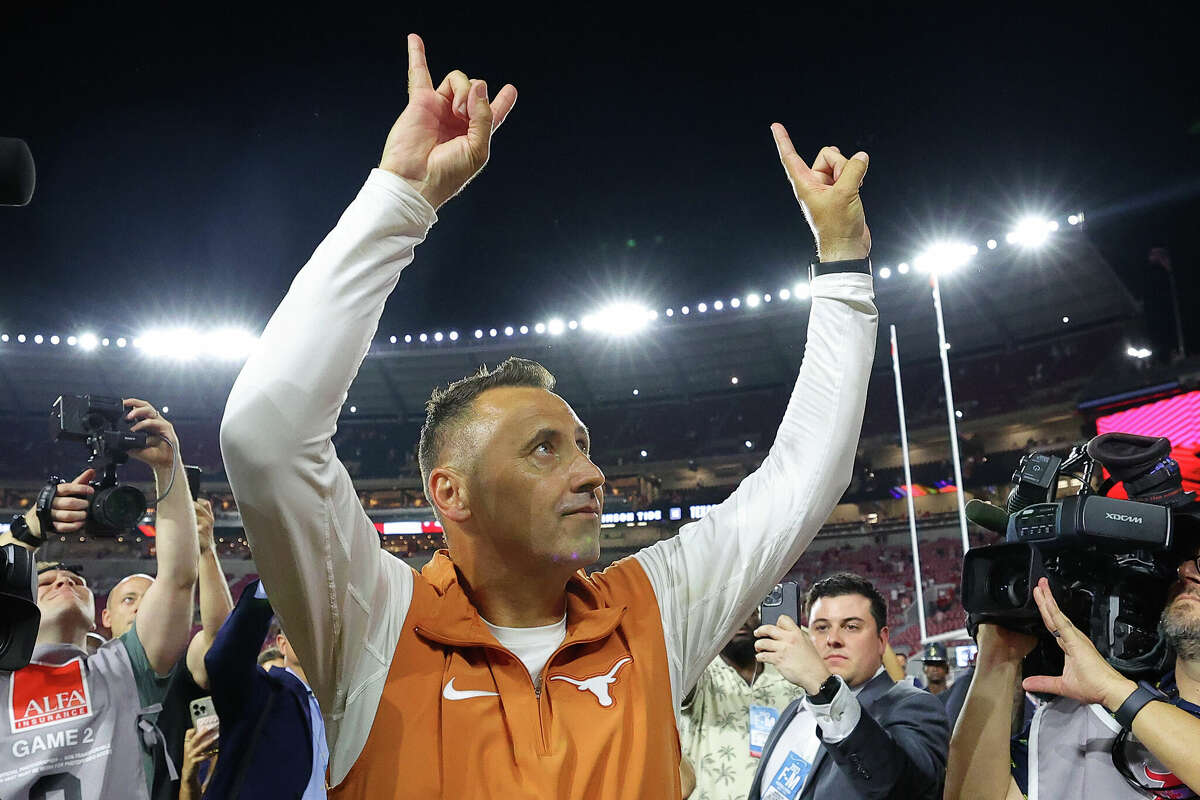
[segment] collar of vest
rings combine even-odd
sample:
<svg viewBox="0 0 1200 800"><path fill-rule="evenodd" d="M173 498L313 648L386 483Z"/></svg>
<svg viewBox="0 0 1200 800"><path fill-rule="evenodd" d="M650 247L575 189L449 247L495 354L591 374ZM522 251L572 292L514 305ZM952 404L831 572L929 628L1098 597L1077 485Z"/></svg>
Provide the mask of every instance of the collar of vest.
<svg viewBox="0 0 1200 800"><path fill-rule="evenodd" d="M437 603L418 610L413 622L418 633L428 639L454 646L478 646L501 647L462 588L457 569L446 550L439 550L420 573L440 597ZM567 632L562 647L606 638L617 628L627 610L626 606L614 607L607 604L581 570L571 577L565 587Z"/></svg>
<svg viewBox="0 0 1200 800"><path fill-rule="evenodd" d="M30 659L39 663L55 665L63 665L74 658L81 657L86 659L88 655L87 651L69 643L43 643L35 646Z"/></svg>

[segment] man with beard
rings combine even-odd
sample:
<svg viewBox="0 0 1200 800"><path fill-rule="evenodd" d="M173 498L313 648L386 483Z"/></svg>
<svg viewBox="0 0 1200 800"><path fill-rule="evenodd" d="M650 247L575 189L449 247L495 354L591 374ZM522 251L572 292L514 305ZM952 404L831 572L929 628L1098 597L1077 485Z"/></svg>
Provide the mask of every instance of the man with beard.
<svg viewBox="0 0 1200 800"><path fill-rule="evenodd" d="M755 611L708 666L682 707L680 735L683 752L694 768L696 788L691 796L700 800L743 800L754 775L768 734L784 708L801 694L801 690L784 678L774 666L756 660L754 631L759 625L759 613Z"/></svg>
<svg viewBox="0 0 1200 800"><path fill-rule="evenodd" d="M1200 511L1193 502L1190 515L1176 514L1177 531L1191 534L1159 623L1159 631L1176 653L1175 667L1152 686L1132 681L1116 671L1059 608L1044 577L1033 592L1044 623L1066 654L1062 676L1030 676L1021 683L1026 691L1058 695L1036 710L1028 739L1028 786L1020 786L1014 776L1026 767L1010 758L1010 737L1017 717L1013 712L1023 660L1037 643L1035 637L988 624L979 625L977 669L952 738L946 781L945 800L1019 799L1023 796L1070 797L1086 790L1089 800L1118 800L1148 797L1193 798L1200 786L1200 661L1200 537L1196 536Z"/></svg>

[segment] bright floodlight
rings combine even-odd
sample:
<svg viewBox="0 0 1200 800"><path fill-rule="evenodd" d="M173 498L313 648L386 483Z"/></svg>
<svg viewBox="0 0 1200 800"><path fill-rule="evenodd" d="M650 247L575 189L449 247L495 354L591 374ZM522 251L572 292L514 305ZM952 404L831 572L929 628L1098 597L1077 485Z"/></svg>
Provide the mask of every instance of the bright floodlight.
<svg viewBox="0 0 1200 800"><path fill-rule="evenodd" d="M741 299L736 297L731 299L729 304L731 308L738 309L741 305Z"/></svg>
<svg viewBox="0 0 1200 800"><path fill-rule="evenodd" d="M50 343L53 345L58 345L60 342L60 337L57 335L52 335L50 338Z"/></svg>
<svg viewBox="0 0 1200 800"><path fill-rule="evenodd" d="M394 335L390 336L389 341L392 344L396 344L398 340L397 336Z"/></svg>
<svg viewBox="0 0 1200 800"><path fill-rule="evenodd" d="M736 385L740 382L737 376L733 376L732 378L731 376L731 383L732 385Z"/></svg>
<svg viewBox="0 0 1200 800"><path fill-rule="evenodd" d="M443 339L443 332L437 331L434 335L435 342L441 342Z"/></svg>
<svg viewBox="0 0 1200 800"><path fill-rule="evenodd" d="M707 303L700 302L697 306L697 311L700 313L706 313L708 309Z"/></svg>
<svg viewBox="0 0 1200 800"><path fill-rule="evenodd" d="M193 359L204 350L203 338L197 331L186 328L148 330L140 336L141 344L140 348L147 356L169 358L185 361Z"/></svg>
<svg viewBox="0 0 1200 800"><path fill-rule="evenodd" d="M919 272L933 271L939 274L945 274L953 271L969 262L973 256L971 246L958 242L940 242L932 245L914 260Z"/></svg>
<svg viewBox="0 0 1200 800"><path fill-rule="evenodd" d="M124 337L120 337L116 339L116 344L118 348L122 348L126 347L127 341ZM103 342L104 345L107 346L107 338Z"/></svg>
<svg viewBox="0 0 1200 800"><path fill-rule="evenodd" d="M412 342L412 335L410 334L406 334L404 338L405 343L408 344Z"/></svg>
<svg viewBox="0 0 1200 800"><path fill-rule="evenodd" d="M746 303L750 308L754 308L758 306L761 301L761 297L757 294L751 294L746 297Z"/></svg>
<svg viewBox="0 0 1200 800"><path fill-rule="evenodd" d="M811 293L809 285L805 283L797 283L792 290L792 295L798 300L803 300L809 298Z"/></svg>
<svg viewBox="0 0 1200 800"><path fill-rule="evenodd" d="M1149 357L1152 355L1152 351L1147 348L1137 348L1132 346L1127 348L1126 353L1130 357L1138 359L1144 359Z"/></svg>
<svg viewBox="0 0 1200 800"><path fill-rule="evenodd" d="M451 331L449 334L450 341L457 341L459 337L458 331Z"/></svg>
<svg viewBox="0 0 1200 800"><path fill-rule="evenodd" d="M541 334L545 333L546 329L546 325L540 322L536 323L534 329L537 334Z"/></svg>
<svg viewBox="0 0 1200 800"><path fill-rule="evenodd" d="M73 336L68 336L67 341L68 346L75 347L78 343L77 337L72 335ZM2 340L7 341L7 336Z"/></svg>
<svg viewBox="0 0 1200 800"><path fill-rule="evenodd" d="M506 326L504 329L505 336L512 336L514 331L513 326Z"/></svg>
<svg viewBox="0 0 1200 800"><path fill-rule="evenodd" d="M26 335L22 333L19 333L17 337L17 341L20 343L24 343L28 340L27 339Z"/></svg>
<svg viewBox="0 0 1200 800"><path fill-rule="evenodd" d="M526 325L521 325L519 329L519 331L522 335L526 335L529 331L529 327Z"/></svg>
<svg viewBox="0 0 1200 800"><path fill-rule="evenodd" d="M86 351L93 351L98 345L98 338L94 333L86 332L79 336L79 346Z"/></svg>
<svg viewBox="0 0 1200 800"><path fill-rule="evenodd" d="M474 333L474 338L479 339L483 338L483 331L480 329L476 329Z"/></svg>
<svg viewBox="0 0 1200 800"><path fill-rule="evenodd" d="M722 300L718 300L713 303L713 308L717 311L722 311L724 308L724 304Z"/></svg>
<svg viewBox="0 0 1200 800"><path fill-rule="evenodd" d="M750 440L745 440L744 444L747 449L751 449L753 446L753 442Z"/></svg>
<svg viewBox="0 0 1200 800"><path fill-rule="evenodd" d="M42 344L44 340L43 335L37 333L34 337L34 342L37 344Z"/></svg>
<svg viewBox="0 0 1200 800"><path fill-rule="evenodd" d="M898 273L903 275L908 273L910 268L908 262L901 262L897 267Z"/></svg>
<svg viewBox="0 0 1200 800"><path fill-rule="evenodd" d="M428 341L428 335L425 333L420 333L418 338L420 342L424 343Z"/></svg>
<svg viewBox="0 0 1200 800"><path fill-rule="evenodd" d="M986 244L986 245L989 250L995 250L998 246L998 242L994 239L989 239Z"/></svg>
<svg viewBox="0 0 1200 800"><path fill-rule="evenodd" d="M349 408L350 413L355 414L353 413L357 413L357 408L355 405L351 405Z"/></svg>
<svg viewBox="0 0 1200 800"><path fill-rule="evenodd" d="M647 451L643 449L644 450L640 450L640 456L644 458L648 456L648 452Z"/></svg>
<svg viewBox="0 0 1200 800"><path fill-rule="evenodd" d="M891 275L891 269L885 266L879 270L879 278L887 280Z"/></svg>
<svg viewBox="0 0 1200 800"><path fill-rule="evenodd" d="M565 325L562 319L558 318L551 318L547 324L547 331L552 335L558 335L562 334L565 328Z"/></svg>
<svg viewBox="0 0 1200 800"><path fill-rule="evenodd" d="M690 309L689 307L685 305L680 309L680 313L686 316L690 313Z"/></svg>
<svg viewBox="0 0 1200 800"><path fill-rule="evenodd" d="M257 337L248 331L229 327L215 330L205 336L205 350L208 355L214 358L235 361L243 360L249 356L257 341Z"/></svg>
<svg viewBox="0 0 1200 800"><path fill-rule="evenodd" d="M784 288L779 291L778 295L780 299L785 301L791 298L791 293L788 289Z"/></svg>
<svg viewBox="0 0 1200 800"><path fill-rule="evenodd" d="M649 309L635 303L614 303L584 317L582 323L585 330L601 332L614 336L623 336L635 333L645 328L657 315ZM686 306L681 310L685 315L688 311Z"/></svg>
<svg viewBox="0 0 1200 800"><path fill-rule="evenodd" d="M1020 220L1015 229L1006 236L1007 241L1029 248L1041 246L1046 240L1050 232L1057 228L1057 224L1048 221L1042 218L1029 216Z"/></svg>
<svg viewBox="0 0 1200 800"><path fill-rule="evenodd" d="M568 328L571 330L576 330L578 327L578 322L575 320L570 320L568 323Z"/></svg>

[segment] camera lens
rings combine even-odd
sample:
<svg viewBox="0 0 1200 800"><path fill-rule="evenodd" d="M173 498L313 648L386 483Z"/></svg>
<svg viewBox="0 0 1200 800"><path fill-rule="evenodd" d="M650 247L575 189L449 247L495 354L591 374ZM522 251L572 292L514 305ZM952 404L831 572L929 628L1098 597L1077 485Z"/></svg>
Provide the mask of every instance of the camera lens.
<svg viewBox="0 0 1200 800"><path fill-rule="evenodd" d="M93 496L90 509L90 517L100 527L116 531L125 531L133 528L144 513L147 505L145 495L134 486L118 485L98 489Z"/></svg>
<svg viewBox="0 0 1200 800"><path fill-rule="evenodd" d="M999 574L995 580L991 582L990 593L992 600L1000 606L1006 608L1019 609L1025 606L1029 591L1028 575L1023 571L1019 572L1010 572L1004 571Z"/></svg>

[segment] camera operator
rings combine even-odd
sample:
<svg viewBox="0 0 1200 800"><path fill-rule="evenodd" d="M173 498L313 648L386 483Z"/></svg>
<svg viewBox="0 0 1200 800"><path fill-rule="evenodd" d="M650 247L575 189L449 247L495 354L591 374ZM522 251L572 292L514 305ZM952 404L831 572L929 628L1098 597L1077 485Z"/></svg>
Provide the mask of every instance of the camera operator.
<svg viewBox="0 0 1200 800"><path fill-rule="evenodd" d="M1119 674L1100 654L1092 642L1061 611L1043 577L1033 594L1043 622L1066 656L1062 676L1031 676L1022 681L1025 690L1055 695L1036 712L1029 741L1028 787L1020 787L1011 775L1022 767L1011 759L1009 744L1023 660L1036 645L1036 637L990 624L980 624L977 637L979 648L976 672L952 738L945 793L946 799L1020 798L1025 790L1030 797L1069 797L1085 790L1090 800L1152 797L1195 798L1200 780L1200 646L1200 548L1193 544L1179 564L1158 629L1176 653L1174 669L1157 680L1157 694ZM1130 781L1137 781L1143 789L1134 789Z"/></svg>
<svg viewBox="0 0 1200 800"><path fill-rule="evenodd" d="M0 763L0 797L39 800L54 797L93 799L118 797L148 799L154 760L162 754L162 738L154 723L172 671L187 650L198 561L196 517L178 453L179 448L174 429L148 402L129 398L123 402L130 431L149 434L148 446L128 453L153 468L157 490L157 577L146 591L131 629L87 655L86 636L95 626L95 600L83 578L61 567L40 575L37 603L43 617L31 665L14 672L0 672ZM58 485L45 517L57 533L72 533L86 527L93 470L88 469L72 482ZM42 520L31 511L15 540L29 550L43 538Z"/></svg>

